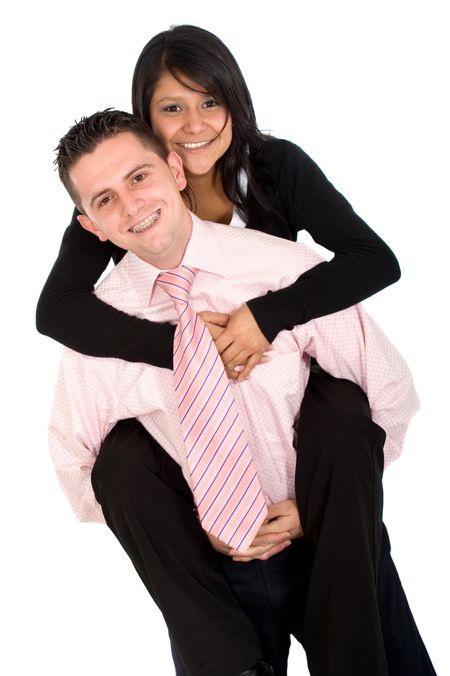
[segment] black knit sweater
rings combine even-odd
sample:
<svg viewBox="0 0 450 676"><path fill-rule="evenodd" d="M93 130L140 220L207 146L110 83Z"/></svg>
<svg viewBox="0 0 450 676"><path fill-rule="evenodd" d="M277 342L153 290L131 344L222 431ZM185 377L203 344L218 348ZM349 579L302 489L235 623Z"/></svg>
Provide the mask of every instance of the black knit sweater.
<svg viewBox="0 0 450 676"><path fill-rule="evenodd" d="M331 261L322 263L302 275L290 286L247 302L262 332L271 343L279 331L343 309L363 300L397 280L401 274L394 254L354 211L349 203L329 182L316 164L298 146L283 140L269 139L256 150L250 150L251 165L263 186L264 193L272 207L270 214L259 205L250 188L248 194L249 219L246 226L295 241L298 232L304 229L320 244L335 254ZM130 316L103 303L92 292L95 284L111 258L117 263L126 252L109 242L103 243L79 226L75 211L72 220L64 235L59 254L40 296L36 316L37 329L76 351L95 356L114 357L171 368L174 327L168 324L159 324Z"/></svg>

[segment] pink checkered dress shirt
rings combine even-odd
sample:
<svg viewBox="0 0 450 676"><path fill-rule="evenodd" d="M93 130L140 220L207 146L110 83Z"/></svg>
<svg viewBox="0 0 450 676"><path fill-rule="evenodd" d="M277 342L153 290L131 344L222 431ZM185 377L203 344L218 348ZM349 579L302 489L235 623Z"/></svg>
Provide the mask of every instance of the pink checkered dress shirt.
<svg viewBox="0 0 450 676"><path fill-rule="evenodd" d="M232 385L267 504L294 498L294 475L296 455L293 445L293 424L299 410L309 373L310 356L315 357L321 366L335 377L348 379L360 385L368 396L373 418L387 433L385 452L386 465L399 456L407 427L419 404L409 369L398 352L360 305L347 310L314 320L291 331L281 332L274 341L269 362L256 367L247 382ZM140 363L129 363L118 359L90 357L65 349L62 356L49 429L50 450L59 480L77 517L83 521L104 521L92 490L90 474L102 441L118 420L135 416L171 456L179 463L188 482L189 478L171 371ZM320 262L320 258L305 246L255 231L202 222L193 215L193 232L182 263L200 269L190 292L194 311L211 310L230 312L248 299L289 285L303 272ZM169 296L154 283L160 270L128 253L96 290L98 297L125 312L151 320L177 322L176 310Z"/></svg>

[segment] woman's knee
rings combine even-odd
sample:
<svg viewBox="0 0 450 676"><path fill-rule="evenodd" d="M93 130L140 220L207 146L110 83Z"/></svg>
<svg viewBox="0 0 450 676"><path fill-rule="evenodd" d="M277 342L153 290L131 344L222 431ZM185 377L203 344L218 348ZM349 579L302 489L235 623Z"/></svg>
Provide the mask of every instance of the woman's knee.
<svg viewBox="0 0 450 676"><path fill-rule="evenodd" d="M323 462L332 464L343 463L350 471L353 467L358 471L362 465L375 462L379 465L384 443L384 432L372 421L370 409L366 395L360 387L347 380L336 379L319 368L312 371L300 413L297 430L297 447L300 465L311 462L313 467Z"/></svg>
<svg viewBox="0 0 450 676"><path fill-rule="evenodd" d="M348 380L335 378L316 366L311 372L300 412L300 421L304 426L313 425L317 427L332 426L343 428L356 420L371 419L370 408L366 394L359 386Z"/></svg>
<svg viewBox="0 0 450 676"><path fill-rule="evenodd" d="M92 472L92 483L98 500L99 495L105 491L128 489L133 482L135 477L141 474L144 462L157 470L157 460L153 447L152 438L141 424L136 419L128 419L117 422L103 442Z"/></svg>

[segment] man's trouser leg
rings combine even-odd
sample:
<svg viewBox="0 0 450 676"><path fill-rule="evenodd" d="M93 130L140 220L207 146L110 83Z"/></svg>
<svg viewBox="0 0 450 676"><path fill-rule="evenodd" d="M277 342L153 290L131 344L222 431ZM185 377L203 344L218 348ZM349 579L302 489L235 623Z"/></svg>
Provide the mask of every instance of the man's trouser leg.
<svg viewBox="0 0 450 676"><path fill-rule="evenodd" d="M291 640L289 624L292 608L303 607L302 595L299 591L299 585L305 585L308 577L307 557L305 557L303 539L296 539L290 546L277 555L266 561L257 560L246 563L235 562L229 557L217 554L225 578L246 615L256 628L262 649L263 660L271 665L276 676L287 676L287 666ZM177 676L187 676L174 649L173 655Z"/></svg>
<svg viewBox="0 0 450 676"><path fill-rule="evenodd" d="M239 607L226 582L210 544L193 511L192 495L178 465L160 447L153 452L149 451L150 443L158 446L136 420L120 421L102 446L92 473L92 481L96 497L101 506L107 523L131 559L144 584L163 614L172 641L189 676L233 676L251 667L262 655L254 627Z"/></svg>

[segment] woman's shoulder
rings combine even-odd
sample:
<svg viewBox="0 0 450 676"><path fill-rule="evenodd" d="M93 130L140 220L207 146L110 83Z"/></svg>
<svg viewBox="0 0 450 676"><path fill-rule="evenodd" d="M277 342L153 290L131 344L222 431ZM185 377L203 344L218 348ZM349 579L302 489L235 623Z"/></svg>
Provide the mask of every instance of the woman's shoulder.
<svg viewBox="0 0 450 676"><path fill-rule="evenodd" d="M307 170L314 163L302 148L289 140L279 138L272 136L265 136L259 144L250 147L250 161L254 164L267 171L279 173L287 173L293 170Z"/></svg>

